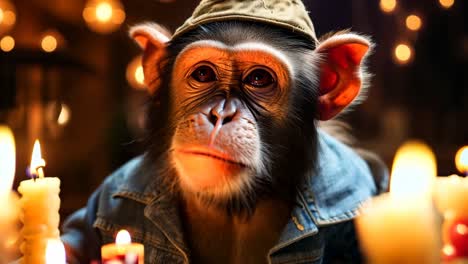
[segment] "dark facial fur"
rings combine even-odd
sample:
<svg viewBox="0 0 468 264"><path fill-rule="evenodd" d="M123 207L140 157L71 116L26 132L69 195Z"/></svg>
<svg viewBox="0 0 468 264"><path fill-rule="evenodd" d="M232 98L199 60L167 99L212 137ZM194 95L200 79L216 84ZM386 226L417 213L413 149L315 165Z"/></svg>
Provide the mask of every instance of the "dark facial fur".
<svg viewBox="0 0 468 264"><path fill-rule="evenodd" d="M226 209L230 213L252 213L259 200L273 197L292 202L294 201L297 188L314 169L317 153L317 131L315 125L318 92L317 83L317 61L312 52L314 44L285 30L270 26L243 22L218 22L204 25L174 40L169 44L167 56L161 66L161 85L150 101L148 115L148 153L145 164L163 178L173 191L183 195L178 176L170 156L172 140L180 124L187 115L201 110L201 106L215 97L226 96L221 93L215 92L206 94L197 101L183 107L175 103L173 96L177 92L170 86L176 57L187 45L199 40L216 40L228 45L234 45L245 41L265 43L281 51L295 65L288 89L289 96L279 109L266 109L255 101L239 93L233 96L242 103L242 109L251 116L257 130L262 150L261 156L262 164L253 164L260 166L250 171L255 180L248 190L242 190L221 198L217 196L200 192L195 195L207 204Z"/></svg>

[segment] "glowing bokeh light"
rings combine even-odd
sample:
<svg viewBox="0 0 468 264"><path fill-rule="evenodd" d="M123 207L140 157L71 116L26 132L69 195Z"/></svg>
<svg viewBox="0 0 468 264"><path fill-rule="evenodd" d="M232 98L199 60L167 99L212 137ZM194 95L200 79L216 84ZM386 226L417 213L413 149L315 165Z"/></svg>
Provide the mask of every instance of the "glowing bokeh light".
<svg viewBox="0 0 468 264"><path fill-rule="evenodd" d="M394 11L397 5L397 1L395 0L380 0L380 7L383 12L390 13Z"/></svg>
<svg viewBox="0 0 468 264"><path fill-rule="evenodd" d="M439 0L439 4L444 8L447 9L453 6L455 1L453 0Z"/></svg>
<svg viewBox="0 0 468 264"><path fill-rule="evenodd" d="M413 55L413 52L411 48L408 44L400 43L395 47L394 54L396 59L398 63L405 64L409 62Z"/></svg>
<svg viewBox="0 0 468 264"><path fill-rule="evenodd" d="M57 119L57 123L60 125L64 126L65 125L69 122L71 116L71 112L70 108L66 105L65 104L61 104L61 109L59 115Z"/></svg>
<svg viewBox="0 0 468 264"><path fill-rule="evenodd" d="M9 36L4 36L0 41L0 49L5 52L9 52L14 49L15 45L15 41L13 37Z"/></svg>
<svg viewBox="0 0 468 264"><path fill-rule="evenodd" d="M146 90L144 71L142 65L142 58L141 56L137 56L128 64L126 72L126 77L128 82L132 88L139 90Z"/></svg>
<svg viewBox="0 0 468 264"><path fill-rule="evenodd" d="M459 149L456 154L455 159L455 164L458 170L459 171L464 174L468 174L468 145Z"/></svg>
<svg viewBox="0 0 468 264"><path fill-rule="evenodd" d="M422 21L420 17L416 15L409 15L406 19L406 27L411 30L414 31L416 31L420 29L422 25Z"/></svg>
<svg viewBox="0 0 468 264"><path fill-rule="evenodd" d="M137 67L135 71L135 79L139 84L144 85L144 73L143 68L141 65Z"/></svg>
<svg viewBox="0 0 468 264"><path fill-rule="evenodd" d="M56 37L55 37L51 35L46 35L42 38L41 42L41 46L44 51L49 53L54 51L57 49L57 45L58 45Z"/></svg>
<svg viewBox="0 0 468 264"><path fill-rule="evenodd" d="M114 31L118 29L120 25L124 22L125 18L125 12L123 7L119 0L89 0L86 4L82 14L84 19L87 24L89 28L96 32L101 33L109 33Z"/></svg>
<svg viewBox="0 0 468 264"><path fill-rule="evenodd" d="M8 32L12 28L16 21L15 7L14 6L9 0L0 0L0 35L3 35Z"/></svg>
<svg viewBox="0 0 468 264"><path fill-rule="evenodd" d="M8 26L11 26L15 24L16 20L16 14L12 11L8 10L3 12L3 17L1 22L0 20L0 23L2 23Z"/></svg>
<svg viewBox="0 0 468 264"><path fill-rule="evenodd" d="M101 22L107 22L112 18L112 14L113 12L112 7L109 3L105 2L101 2L103 3L99 3L96 7L96 18Z"/></svg>

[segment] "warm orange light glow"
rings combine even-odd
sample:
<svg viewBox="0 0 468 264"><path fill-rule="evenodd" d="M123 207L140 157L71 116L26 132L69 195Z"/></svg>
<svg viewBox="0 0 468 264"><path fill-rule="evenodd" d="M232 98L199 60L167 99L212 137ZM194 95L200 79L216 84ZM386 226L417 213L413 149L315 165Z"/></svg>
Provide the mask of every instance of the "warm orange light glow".
<svg viewBox="0 0 468 264"><path fill-rule="evenodd" d="M9 51L13 50L13 49L15 45L15 41L13 37L9 36L4 36L0 41L0 49L5 52L9 52Z"/></svg>
<svg viewBox="0 0 468 264"><path fill-rule="evenodd" d="M116 241L114 242L118 245L126 245L131 244L131 237L128 231L123 229L119 231L116 236Z"/></svg>
<svg viewBox="0 0 468 264"><path fill-rule="evenodd" d="M464 224L462 224L460 223L456 225L456 232L461 235L467 235L468 233L468 226Z"/></svg>
<svg viewBox="0 0 468 264"><path fill-rule="evenodd" d="M15 145L14 137L12 132L9 127L5 126L0 126L0 196L3 195L8 194L11 190L15 173L16 158Z"/></svg>
<svg viewBox="0 0 468 264"><path fill-rule="evenodd" d="M447 9L453 6L454 4L454 0L439 0L439 3L443 8Z"/></svg>
<svg viewBox="0 0 468 264"><path fill-rule="evenodd" d="M144 72L142 65L142 58L141 56L137 56L128 64L126 72L126 77L128 82L131 86L132 87L138 90L146 90Z"/></svg>
<svg viewBox="0 0 468 264"><path fill-rule="evenodd" d="M83 11L83 17L86 22L91 29L97 32L102 33L108 33L114 31L124 22L125 18L125 13L122 4L117 0L89 0L86 5Z"/></svg>
<svg viewBox="0 0 468 264"><path fill-rule="evenodd" d="M442 251L444 255L450 257L448 256L452 256L455 252L455 250L453 246L449 244L446 245L445 244L442 250Z"/></svg>
<svg viewBox="0 0 468 264"><path fill-rule="evenodd" d="M144 73L143 68L141 65L137 67L135 71L135 79L139 84L144 85Z"/></svg>
<svg viewBox="0 0 468 264"><path fill-rule="evenodd" d="M102 2L97 5L95 10L96 14L96 18L101 22L108 22L112 17L113 12L112 7L109 3L105 2Z"/></svg>
<svg viewBox="0 0 468 264"><path fill-rule="evenodd" d="M383 12L389 13L394 11L397 5L397 1L395 0L380 0L380 7Z"/></svg>
<svg viewBox="0 0 468 264"><path fill-rule="evenodd" d="M8 26L11 26L15 24L16 20L16 14L12 11L8 10L3 12L3 18L1 22L0 23L2 23Z"/></svg>
<svg viewBox="0 0 468 264"><path fill-rule="evenodd" d="M71 114L71 112L70 108L66 105L65 104L61 104L61 108L57 121L58 124L63 126L64 125L65 125L69 122Z"/></svg>
<svg viewBox="0 0 468 264"><path fill-rule="evenodd" d="M63 243L58 239L49 239L47 242L45 257L46 261L46 264L65 264L66 262L66 258L65 249Z"/></svg>
<svg viewBox="0 0 468 264"><path fill-rule="evenodd" d="M419 141L408 141L398 149L393 163L390 186L390 194L402 197L401 196L417 195L422 194L427 195L431 194L433 182L437 174L436 169L436 161L435 156L431 149L425 144Z"/></svg>
<svg viewBox="0 0 468 264"><path fill-rule="evenodd" d="M16 17L14 5L8 0L0 0L0 35L4 35L4 33L8 32L16 22Z"/></svg>
<svg viewBox="0 0 468 264"><path fill-rule="evenodd" d="M31 161L30 166L30 168L31 172L37 174L38 178L42 178L44 177L44 173L42 167L45 167L46 164L44 159L42 157L41 153L41 149L39 140L36 140L34 144Z"/></svg>
<svg viewBox="0 0 468 264"><path fill-rule="evenodd" d="M455 159L455 163L457 168L461 173L466 174L468 173L468 145L459 149L456 154Z"/></svg>
<svg viewBox="0 0 468 264"><path fill-rule="evenodd" d="M47 35L43 37L41 41L41 45L42 49L46 52L52 52L56 50L58 44L57 43L57 38L51 35Z"/></svg>
<svg viewBox="0 0 468 264"><path fill-rule="evenodd" d="M409 45L401 43L397 45L394 51L394 54L396 59L399 63L404 64L408 62L412 57L412 53L413 53L411 48Z"/></svg>
<svg viewBox="0 0 468 264"><path fill-rule="evenodd" d="M422 21L420 17L416 15L409 15L406 19L406 24L407 28L413 31L416 31L420 29L422 25Z"/></svg>

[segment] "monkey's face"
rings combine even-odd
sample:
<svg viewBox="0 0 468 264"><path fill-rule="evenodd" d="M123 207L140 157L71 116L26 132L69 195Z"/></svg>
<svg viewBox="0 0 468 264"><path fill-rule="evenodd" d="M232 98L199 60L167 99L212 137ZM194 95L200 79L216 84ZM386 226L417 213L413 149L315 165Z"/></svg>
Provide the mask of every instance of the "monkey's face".
<svg viewBox="0 0 468 264"><path fill-rule="evenodd" d="M145 24L134 27L131 34L143 50L143 65L146 83L155 103L149 112L150 148L149 162L161 165L165 178L185 194L194 194L203 200L226 208L234 212L254 209L257 201L271 195L281 199L295 199L295 193L299 185L313 170L318 153L317 131L314 120L326 120L334 117L349 105L359 94L367 76L360 65L371 44L366 38L350 33L343 32L328 37L319 43L315 43L283 28L257 23L234 21L208 23L172 40L169 33L155 24Z"/></svg>
<svg viewBox="0 0 468 264"><path fill-rule="evenodd" d="M242 43L231 46L212 40L201 40L193 43L184 48L176 58L171 83L172 115L176 121L170 154L181 183L184 190L219 198L227 198L244 190L248 190L257 180L258 175L264 175L265 165L268 159L257 118L261 117L266 118L274 123L279 123L285 117L290 83L290 63L280 52L265 44L255 43Z"/></svg>

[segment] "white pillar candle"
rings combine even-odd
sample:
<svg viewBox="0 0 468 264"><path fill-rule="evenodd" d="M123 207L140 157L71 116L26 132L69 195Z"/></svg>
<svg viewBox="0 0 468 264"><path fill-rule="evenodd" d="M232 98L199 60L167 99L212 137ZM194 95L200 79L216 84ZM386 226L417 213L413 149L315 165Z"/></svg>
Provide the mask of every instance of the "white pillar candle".
<svg viewBox="0 0 468 264"><path fill-rule="evenodd" d="M21 233L22 242L20 248L23 255L22 263L41 264L45 263L45 253L48 239L59 239L60 234L59 229L59 217L60 200L59 196L60 188L60 180L55 177L45 177L42 168L46 164L41 157L39 141L36 141L32 156L31 169L37 178L22 181L18 189L22 196L20 200L20 209L21 207L20 219L23 225Z"/></svg>

